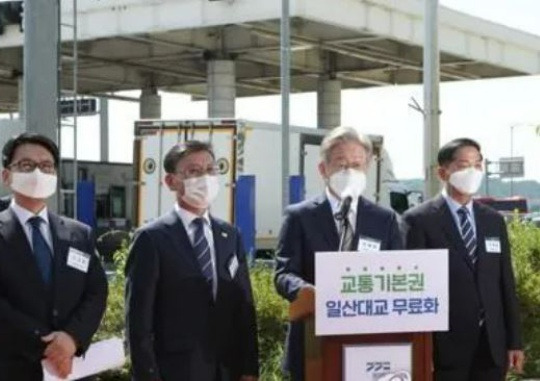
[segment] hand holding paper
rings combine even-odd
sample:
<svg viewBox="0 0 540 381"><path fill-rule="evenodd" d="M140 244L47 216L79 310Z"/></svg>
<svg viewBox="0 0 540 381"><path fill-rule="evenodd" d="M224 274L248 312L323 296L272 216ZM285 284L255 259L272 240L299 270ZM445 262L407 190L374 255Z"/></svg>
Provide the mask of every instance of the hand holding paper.
<svg viewBox="0 0 540 381"><path fill-rule="evenodd" d="M59 381L65 378L69 380L75 380L100 373L107 370L121 367L125 361L125 356L123 342L121 338L113 338L91 344L83 359L79 357L72 359L72 371L68 376L60 377L52 363L47 359L42 362L45 369L44 381Z"/></svg>
<svg viewBox="0 0 540 381"><path fill-rule="evenodd" d="M62 380L66 379L72 371L73 362L72 359L68 359L60 363L54 363L48 359L42 360L42 364L47 374L51 375L58 379Z"/></svg>
<svg viewBox="0 0 540 381"><path fill-rule="evenodd" d="M519 374L523 373L523 368L525 360L525 356L523 351L519 350L510 350L508 353L508 357L509 363L508 365L509 369L513 370L517 373Z"/></svg>
<svg viewBox="0 0 540 381"><path fill-rule="evenodd" d="M67 378L72 370L72 363L76 350L76 344L69 334L61 331L57 331L49 334L41 339L48 344L45 350L44 354L46 358L44 364L47 368L51 369L52 373L61 378Z"/></svg>

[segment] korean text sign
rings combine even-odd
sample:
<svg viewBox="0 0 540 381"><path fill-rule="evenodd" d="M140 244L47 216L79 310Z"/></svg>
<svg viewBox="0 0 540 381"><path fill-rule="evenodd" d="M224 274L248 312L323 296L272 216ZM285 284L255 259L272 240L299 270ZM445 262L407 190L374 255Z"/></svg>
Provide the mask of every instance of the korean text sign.
<svg viewBox="0 0 540 381"><path fill-rule="evenodd" d="M448 250L423 250L360 252L322 252L316 253L315 283L316 287L316 335L335 335L404 332L443 331L448 330Z"/></svg>

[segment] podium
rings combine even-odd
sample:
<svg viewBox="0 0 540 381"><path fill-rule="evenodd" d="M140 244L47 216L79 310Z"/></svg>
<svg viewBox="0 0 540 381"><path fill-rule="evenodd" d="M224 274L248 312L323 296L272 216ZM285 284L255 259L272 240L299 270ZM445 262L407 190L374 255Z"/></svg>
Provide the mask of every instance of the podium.
<svg viewBox="0 0 540 381"><path fill-rule="evenodd" d="M313 381L386 380L401 380L432 381L432 331L443 331L448 329L448 255L446 250L419 250L373 253L316 253L316 288L307 287L300 290L295 301L290 304L289 315L290 321L304 321L305 352L304 356L305 380ZM339 302L335 291L341 291L342 301L355 306L357 315L353 317L352 308L347 316L340 315L335 307ZM425 315L424 303L418 308L418 301L425 301L437 299L437 313L430 311ZM377 314L367 315L366 301L378 302L379 307L386 304L386 310L379 309ZM369 288L369 276L381 281L378 288L372 282ZM393 315L396 306L408 307L399 310ZM362 282L364 289L356 287ZM362 320L368 320L367 325L363 325ZM373 298L368 290L376 294ZM407 262L412 265L407 269ZM404 362L410 364L403 367Z"/></svg>

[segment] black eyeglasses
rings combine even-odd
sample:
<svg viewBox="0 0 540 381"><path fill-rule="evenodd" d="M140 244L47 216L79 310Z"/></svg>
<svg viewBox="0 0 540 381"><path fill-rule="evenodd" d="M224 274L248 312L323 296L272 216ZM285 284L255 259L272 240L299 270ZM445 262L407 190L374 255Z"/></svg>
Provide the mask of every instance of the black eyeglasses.
<svg viewBox="0 0 540 381"><path fill-rule="evenodd" d="M47 161L37 162L28 159L24 159L12 164L8 166L11 168L15 167L19 171L25 173L29 173L33 172L37 168L39 168L41 172L48 174L54 174L56 171L56 167L54 161Z"/></svg>

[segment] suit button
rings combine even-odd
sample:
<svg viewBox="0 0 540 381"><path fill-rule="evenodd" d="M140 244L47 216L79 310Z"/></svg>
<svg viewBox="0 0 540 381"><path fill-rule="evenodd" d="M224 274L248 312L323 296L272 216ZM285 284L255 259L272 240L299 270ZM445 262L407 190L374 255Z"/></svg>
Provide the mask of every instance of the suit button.
<svg viewBox="0 0 540 381"><path fill-rule="evenodd" d="M37 336L41 336L40 333L40 331L36 329L35 331L34 329L34 334Z"/></svg>
<svg viewBox="0 0 540 381"><path fill-rule="evenodd" d="M59 314L57 309L54 309L52 313L54 317L58 317Z"/></svg>

